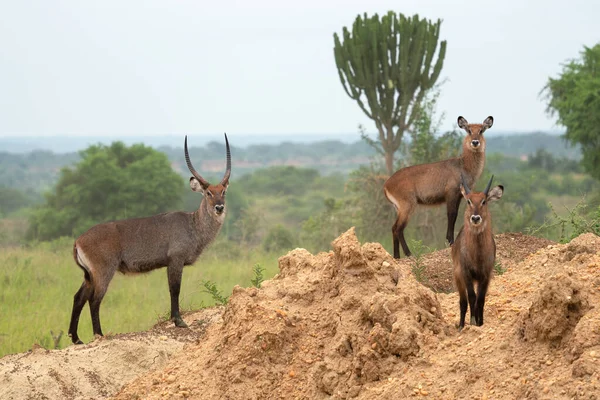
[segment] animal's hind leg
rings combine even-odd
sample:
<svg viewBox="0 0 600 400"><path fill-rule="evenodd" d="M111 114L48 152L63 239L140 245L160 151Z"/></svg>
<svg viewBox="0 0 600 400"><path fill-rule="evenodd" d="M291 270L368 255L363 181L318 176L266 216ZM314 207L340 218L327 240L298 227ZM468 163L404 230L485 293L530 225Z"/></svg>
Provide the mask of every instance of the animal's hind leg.
<svg viewBox="0 0 600 400"><path fill-rule="evenodd" d="M393 243L393 252L394 258L399 259L400 257L400 252L399 248L400 248L398 232L397 225L397 220L392 227Z"/></svg>
<svg viewBox="0 0 600 400"><path fill-rule="evenodd" d="M394 225L393 224L392 230L393 238L394 258L399 259L400 257L400 253L399 249L401 245L404 252L407 257L411 257L411 253L407 245L404 235L404 230L407 224L406 222L400 224L398 219Z"/></svg>
<svg viewBox="0 0 600 400"><path fill-rule="evenodd" d="M100 305L106 293L109 284L114 274L115 269L109 269L109 271L114 271L103 276L102 275L102 279L97 282L94 282L95 285L93 294L90 300L90 308L92 323L93 331L94 335L103 336L99 314Z"/></svg>
<svg viewBox="0 0 600 400"><path fill-rule="evenodd" d="M82 310L85 304L92 296L94 291L91 282L85 279L80 288L74 296L74 300L70 324L68 333L71 338L73 343L78 344L84 344L79 338L77 333L79 320Z"/></svg>
<svg viewBox="0 0 600 400"><path fill-rule="evenodd" d="M409 204L402 204L397 207L398 214L397 219L392 229L393 233L394 245L394 258L400 258L399 245L401 245L406 257L410 257L411 253L406 242L404 235L404 230L408 223L413 207Z"/></svg>
<svg viewBox="0 0 600 400"><path fill-rule="evenodd" d="M411 252L409 249L404 236L404 230L407 224L408 223L405 223L399 227L397 233L399 240L406 257L410 257L411 256ZM396 257L399 258L399 257L400 256Z"/></svg>

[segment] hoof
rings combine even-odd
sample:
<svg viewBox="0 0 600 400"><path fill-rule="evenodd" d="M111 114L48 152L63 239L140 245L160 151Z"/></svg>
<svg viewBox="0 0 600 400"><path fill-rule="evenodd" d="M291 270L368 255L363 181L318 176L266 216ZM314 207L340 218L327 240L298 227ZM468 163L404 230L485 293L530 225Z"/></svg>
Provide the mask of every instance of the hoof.
<svg viewBox="0 0 600 400"><path fill-rule="evenodd" d="M174 320L175 326L182 328L188 328L188 326L181 318L177 318L175 319Z"/></svg>
<svg viewBox="0 0 600 400"><path fill-rule="evenodd" d="M85 344L79 339L75 340L77 341L73 341L73 344L78 345L80 345Z"/></svg>
<svg viewBox="0 0 600 400"><path fill-rule="evenodd" d="M475 317L473 315L470 319L470 324L472 325L479 326L477 322Z"/></svg>

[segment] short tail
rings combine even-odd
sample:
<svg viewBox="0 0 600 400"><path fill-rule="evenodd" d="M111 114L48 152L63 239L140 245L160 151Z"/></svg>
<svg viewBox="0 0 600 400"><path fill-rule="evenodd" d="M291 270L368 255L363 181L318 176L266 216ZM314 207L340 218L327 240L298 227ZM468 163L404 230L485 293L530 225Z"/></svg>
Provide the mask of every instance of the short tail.
<svg viewBox="0 0 600 400"><path fill-rule="evenodd" d="M84 272L84 279L87 281L91 283L91 276L89 268L84 262L80 256L78 252L77 245L75 241L73 248L73 256L76 263Z"/></svg>

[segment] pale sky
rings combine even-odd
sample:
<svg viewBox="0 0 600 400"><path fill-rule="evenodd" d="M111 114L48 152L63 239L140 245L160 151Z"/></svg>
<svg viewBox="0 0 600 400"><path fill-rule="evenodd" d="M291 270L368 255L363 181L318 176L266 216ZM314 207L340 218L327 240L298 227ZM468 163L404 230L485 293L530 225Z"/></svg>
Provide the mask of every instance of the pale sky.
<svg viewBox="0 0 600 400"><path fill-rule="evenodd" d="M238 135L250 134L355 133L360 122L372 132L374 125L344 91L338 77L333 56L333 34L352 24L357 14L393 11L435 19L442 18L441 37L449 42L441 78L445 79L437 111L446 115L442 129L452 129L459 114L475 123L493 114L497 131L561 130L545 113L545 104L539 93L549 76L557 76L564 61L578 56L584 45L591 46L600 40L600 1L584 0L557 1L541 0L459 0L390 0L216 1L194 0L62 1L0 0L0 136L33 135L211 135L223 132Z"/></svg>

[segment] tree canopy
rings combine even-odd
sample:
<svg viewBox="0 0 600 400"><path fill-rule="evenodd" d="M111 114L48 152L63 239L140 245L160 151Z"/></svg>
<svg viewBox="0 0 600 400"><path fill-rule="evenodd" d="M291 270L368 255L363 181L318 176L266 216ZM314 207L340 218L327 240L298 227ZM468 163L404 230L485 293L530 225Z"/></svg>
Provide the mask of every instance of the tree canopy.
<svg viewBox="0 0 600 400"><path fill-rule="evenodd" d="M437 52L441 21L432 22L416 15L409 17L390 11L380 19L376 13L371 17L358 15L350 30L344 26L341 38L334 32L334 53L336 64L341 82L348 96L355 100L366 115L375 122L379 134L378 141L369 141L385 157L387 173L391 175L394 169L394 154L400 147L404 132L409 131L419 114L421 103L427 93L435 84L441 71L446 50L446 41L442 41Z"/></svg>
<svg viewBox="0 0 600 400"><path fill-rule="evenodd" d="M600 42L593 47L584 47L580 58L572 60L563 65L562 71L558 78L550 78L542 91L546 93L548 101L547 112L551 115L557 117L557 122L566 128L565 139L572 144L580 144L582 151L582 165L595 179L600 179Z"/></svg>
<svg viewBox="0 0 600 400"><path fill-rule="evenodd" d="M81 161L72 168L63 168L58 182L53 190L45 195L45 203L31 213L28 236L33 239L47 240L62 236L79 235L95 224L108 221L136 217L147 216L171 210L181 204L184 179L172 169L166 155L142 144L137 144L127 147L121 142L114 142L110 146L94 145L81 152Z"/></svg>

